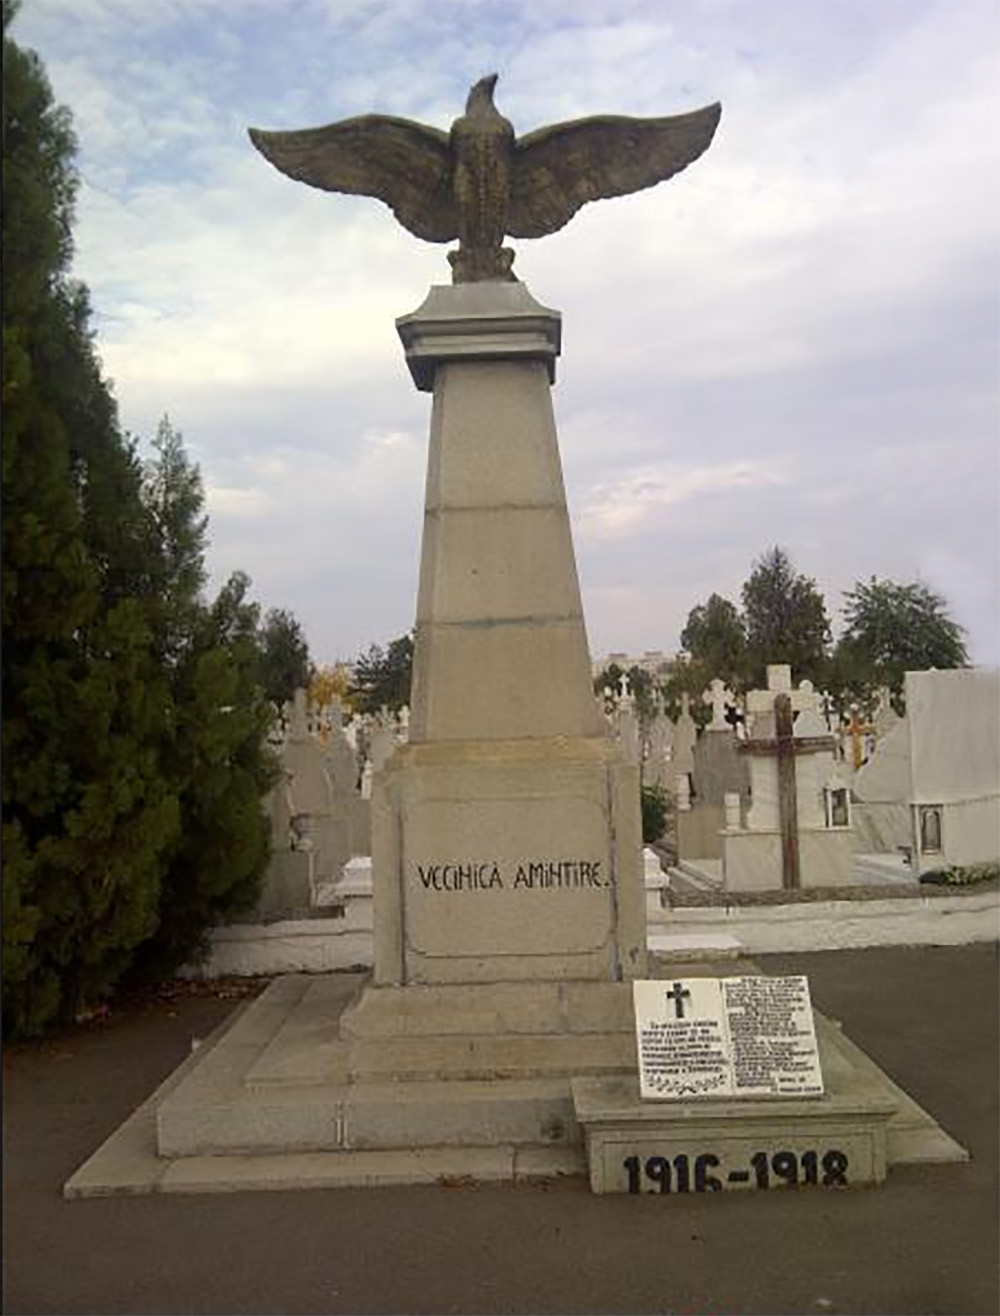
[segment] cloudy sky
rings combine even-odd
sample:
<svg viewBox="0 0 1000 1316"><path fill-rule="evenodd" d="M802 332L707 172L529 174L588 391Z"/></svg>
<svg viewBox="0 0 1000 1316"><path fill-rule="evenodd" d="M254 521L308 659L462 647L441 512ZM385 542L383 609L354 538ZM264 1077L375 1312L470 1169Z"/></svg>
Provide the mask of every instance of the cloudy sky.
<svg viewBox="0 0 1000 1316"><path fill-rule="evenodd" d="M378 110L447 128L480 75L498 71L497 104L520 132L586 114L665 115L721 100L723 119L708 154L671 182L628 198L589 205L558 235L517 243L516 270L538 300L563 312L563 352L553 393L592 653L676 648L688 611L714 591L736 600L756 556L777 542L819 586L836 623L844 590L871 576L923 581L945 595L979 663L1000 662L1000 242L1000 43L995 0L245 0L25 0L12 35L42 55L57 98L71 108L81 151L75 271L91 288L99 348L127 430L147 442L164 412L182 433L207 486L213 582L245 569L263 606L289 607L304 625L315 660L329 662L407 632L414 619L430 399L413 388L393 322L451 276L443 248L413 239L378 201L327 194L286 180L251 148L246 128L303 128Z"/></svg>

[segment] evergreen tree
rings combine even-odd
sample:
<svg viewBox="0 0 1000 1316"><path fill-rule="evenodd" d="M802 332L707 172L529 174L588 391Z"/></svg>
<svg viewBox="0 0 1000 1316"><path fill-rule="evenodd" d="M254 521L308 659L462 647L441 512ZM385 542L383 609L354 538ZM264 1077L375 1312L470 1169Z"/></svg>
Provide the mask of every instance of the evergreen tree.
<svg viewBox="0 0 1000 1316"><path fill-rule="evenodd" d="M593 680L593 688L595 695L604 696L607 711L611 711L604 691L611 691L614 698L619 693L621 679L625 672L616 662L613 661L603 668ZM610 705L613 706L613 698Z"/></svg>
<svg viewBox="0 0 1000 1316"><path fill-rule="evenodd" d="M361 713L377 713L383 705L396 712L410 701L414 645L412 635L407 635L391 641L385 650L375 643L357 659L351 697L355 709Z"/></svg>
<svg viewBox="0 0 1000 1316"><path fill-rule="evenodd" d="M204 511L204 494L200 471L188 458L181 435L165 415L161 420L152 444L156 457L146 463L144 475L144 502L153 522L157 541L155 590L157 650L163 662L173 667L192 642L202 608L202 592L207 576L204 558L207 545L208 518Z"/></svg>
<svg viewBox="0 0 1000 1316"><path fill-rule="evenodd" d="M2 262L5 285L3 302L2 665L3 1013L8 1034L35 1033L104 999L139 957L146 968L172 969L203 946L207 927L252 902L267 858L267 825L261 802L275 769L265 743L270 711L262 692L258 609L247 601L247 578L234 576L211 607L202 598L206 528L200 475L185 454L181 437L164 419L154 441L155 459L146 469L119 430L116 408L92 346L86 291L69 278L75 146L66 111L55 106L41 63L8 36L17 5L4 0Z"/></svg>
<svg viewBox="0 0 1000 1316"><path fill-rule="evenodd" d="M745 689L747 673L747 651L746 628L743 617L731 602L714 592L705 603L692 609L680 637L681 645L699 669L695 680L703 682L701 689L705 689L710 681L718 676L734 690Z"/></svg>
<svg viewBox="0 0 1000 1316"><path fill-rule="evenodd" d="M133 948L155 927L162 853L179 826L177 803L160 769L157 749L170 697L154 660L146 603L150 596L153 540L135 454L120 436L114 406L90 342L86 293L68 278L75 179L70 116L55 104L41 63L8 36L17 6L5 0L3 48L4 187L2 201L3 347L2 619L3 623L3 976L5 1025L13 1031L36 1032L54 1019L70 1016L106 994L129 962Z"/></svg>
<svg viewBox="0 0 1000 1316"><path fill-rule="evenodd" d="M742 589L750 679L754 684L763 684L767 664L790 663L796 681L807 678L815 682L823 681L830 636L830 628L823 598L810 578L797 574L787 553L775 545L754 562L752 573Z"/></svg>
<svg viewBox="0 0 1000 1316"><path fill-rule="evenodd" d="M259 608L247 598L250 581L243 573L234 573L211 606L197 605L190 642L176 660L174 697L175 719L165 757L179 796L181 825L168 857L155 934L139 949L134 974L147 978L165 975L207 951L209 930L229 916L249 910L257 900L269 853L269 830L261 799L277 779L277 764L266 743L273 712L260 684ZM200 505L191 508L193 518L200 514Z"/></svg>
<svg viewBox="0 0 1000 1316"><path fill-rule="evenodd" d="M202 476L188 456L181 433L164 416L153 442L155 456L145 465L144 496L157 539L154 646L169 680L171 718L160 743L161 763L178 801L180 828L166 852L155 930L137 951L135 974L146 977L169 973L207 948L208 931L228 915L246 910L255 902L268 856L269 838L262 800L274 779L275 763L266 742L272 712L260 684L262 646L259 631L259 608L248 599L250 580L240 572L229 579L212 606L205 601L207 527Z"/></svg>
<svg viewBox="0 0 1000 1316"><path fill-rule="evenodd" d="M292 700L297 689L310 689L314 675L307 642L301 625L289 610L273 608L266 615L260 634L261 651L261 682L268 698L279 707Z"/></svg>
<svg viewBox="0 0 1000 1316"><path fill-rule="evenodd" d="M836 692L865 704L878 687L889 687L898 710L902 711L904 676L906 670L949 669L969 664L963 629L948 616L946 600L920 582L902 583L872 577L868 582L857 582L852 590L845 592L845 629L833 653Z"/></svg>

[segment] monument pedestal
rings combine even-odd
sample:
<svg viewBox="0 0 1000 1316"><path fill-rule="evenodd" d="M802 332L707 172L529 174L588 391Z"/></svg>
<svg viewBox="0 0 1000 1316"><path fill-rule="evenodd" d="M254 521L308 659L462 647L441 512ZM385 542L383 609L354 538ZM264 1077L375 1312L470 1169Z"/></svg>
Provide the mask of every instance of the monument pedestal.
<svg viewBox="0 0 1000 1316"><path fill-rule="evenodd" d="M374 804L375 983L403 984L586 980L617 982L643 975L645 963L644 892L639 867L641 850L637 769L619 761L615 746L604 738L549 738L530 740L408 745L396 753L375 785Z"/></svg>
<svg viewBox="0 0 1000 1316"><path fill-rule="evenodd" d="M561 320L516 282L434 287L421 309L397 322L414 382L433 393L409 740L377 776L373 791L373 875L375 898L375 983L397 985L567 981L622 982L645 972L645 932L638 773L607 740L593 698L588 650L550 393L560 341Z"/></svg>

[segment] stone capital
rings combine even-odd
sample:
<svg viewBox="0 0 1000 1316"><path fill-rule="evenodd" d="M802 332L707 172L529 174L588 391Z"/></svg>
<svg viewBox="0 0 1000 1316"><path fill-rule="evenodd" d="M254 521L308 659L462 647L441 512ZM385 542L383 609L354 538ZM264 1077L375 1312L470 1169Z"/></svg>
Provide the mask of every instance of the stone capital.
<svg viewBox="0 0 1000 1316"><path fill-rule="evenodd" d="M418 390L432 392L438 365L479 361L540 361L546 364L551 384L555 379L555 360L561 349L561 314L536 302L523 283L513 281L433 286L418 310L396 319L396 328L405 349L407 363Z"/></svg>

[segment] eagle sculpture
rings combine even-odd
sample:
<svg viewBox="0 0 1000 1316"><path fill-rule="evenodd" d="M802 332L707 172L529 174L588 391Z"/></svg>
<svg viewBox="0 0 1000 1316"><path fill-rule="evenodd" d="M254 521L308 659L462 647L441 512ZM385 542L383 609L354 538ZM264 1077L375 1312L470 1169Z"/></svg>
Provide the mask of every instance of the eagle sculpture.
<svg viewBox="0 0 1000 1316"><path fill-rule="evenodd" d="M417 237L432 242L460 241L458 250L449 253L454 283L512 279L513 250L502 247L504 236L536 239L561 229L586 202L632 193L666 180L697 159L710 145L722 111L718 102L683 115L654 118L595 116L544 127L519 138L492 102L497 75L492 73L472 86L464 112L447 132L400 117L372 114L342 120L323 127L285 132L248 131L255 146L274 166L289 177L327 191L374 196L389 205L399 222Z"/></svg>

